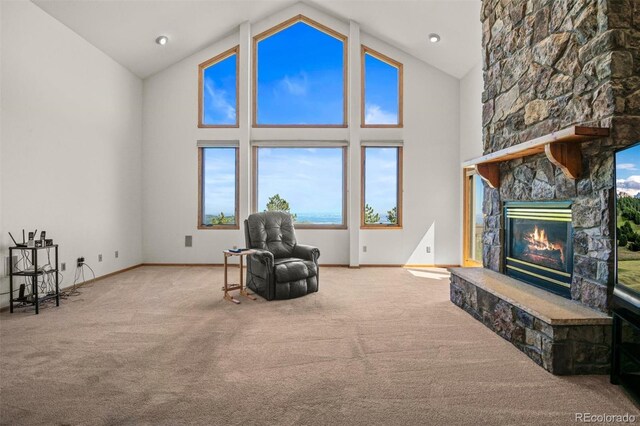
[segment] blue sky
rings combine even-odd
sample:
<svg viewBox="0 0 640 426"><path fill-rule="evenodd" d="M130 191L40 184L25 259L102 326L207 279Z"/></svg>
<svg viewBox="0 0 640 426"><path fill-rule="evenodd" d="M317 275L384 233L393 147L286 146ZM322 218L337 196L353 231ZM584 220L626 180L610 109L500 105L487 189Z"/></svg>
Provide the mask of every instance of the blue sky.
<svg viewBox="0 0 640 426"><path fill-rule="evenodd" d="M365 203L373 207L374 211L379 214L382 221L386 219L387 212L397 205L397 160L398 148L391 148L367 147L365 157L366 162L365 167Z"/></svg>
<svg viewBox="0 0 640 426"><path fill-rule="evenodd" d="M258 124L343 124L344 79L343 70L343 42L302 22L298 22L258 43L257 84ZM258 211L264 211L268 197L278 194L289 202L293 213L308 213L342 216L343 188L343 150L339 148L259 148L258 153ZM204 100L203 117L205 124L236 124L236 56L232 55L204 70L203 81ZM204 214L233 214L235 207L235 153L232 148L205 149L204 182ZM398 69L366 54L365 59L367 84L366 115L368 124L397 124L398 104ZM366 200L385 220L387 211L397 205L397 148L368 149L366 174L367 184Z"/></svg>
<svg viewBox="0 0 640 426"><path fill-rule="evenodd" d="M640 145L636 145L632 147L616 153L616 182L618 191L623 191L633 196L640 193Z"/></svg>
<svg viewBox="0 0 640 426"><path fill-rule="evenodd" d="M278 194L290 204L292 213L308 216L328 216L341 219L336 221L342 223L343 179L343 148L265 148L258 148L258 211L264 211L269 197ZM233 216L235 209L235 148L206 148L204 152L204 214L217 215L221 212L228 216ZM383 221L386 217L386 212L396 206L397 198L397 148L367 148L366 189L366 202L380 214Z"/></svg>
<svg viewBox="0 0 640 426"><path fill-rule="evenodd" d="M343 125L344 79L343 42L303 22L299 22L260 41L257 45L257 124L296 125L311 124ZM365 58L366 93L365 98L365 124L398 124L398 69L366 53ZM203 120L204 124L236 124L236 54L204 69L203 88L204 99Z"/></svg>
<svg viewBox="0 0 640 426"><path fill-rule="evenodd" d="M333 124L338 125L343 123L343 91L344 87L343 68L343 42L302 22L299 22L263 40L258 43L257 86L257 98L258 108L257 123L262 124Z"/></svg>
<svg viewBox="0 0 640 426"><path fill-rule="evenodd" d="M203 73L203 124L228 125L236 124L236 55L234 54L229 57L206 68Z"/></svg>
<svg viewBox="0 0 640 426"><path fill-rule="evenodd" d="M365 124L398 124L398 69L366 53L365 58Z"/></svg>
<svg viewBox="0 0 640 426"><path fill-rule="evenodd" d="M205 215L217 215L222 212L227 216L233 216L235 213L235 167L236 163L235 156L235 148L204 148L203 178L204 182L203 189L204 195L203 206Z"/></svg>
<svg viewBox="0 0 640 426"><path fill-rule="evenodd" d="M258 148L258 211L264 211L269 197L278 194L290 203L291 213L311 213L337 215L342 215L343 169L343 148Z"/></svg>
<svg viewBox="0 0 640 426"><path fill-rule="evenodd" d="M479 175L475 174L473 175L474 183L474 208L475 218L476 224L480 225L483 224L483 214L482 209L484 189L484 183L482 179Z"/></svg>

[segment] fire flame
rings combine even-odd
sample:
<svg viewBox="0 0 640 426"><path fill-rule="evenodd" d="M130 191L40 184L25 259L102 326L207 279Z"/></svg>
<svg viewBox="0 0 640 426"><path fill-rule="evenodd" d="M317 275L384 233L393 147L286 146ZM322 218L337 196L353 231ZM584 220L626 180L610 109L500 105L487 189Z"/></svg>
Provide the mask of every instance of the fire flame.
<svg viewBox="0 0 640 426"><path fill-rule="evenodd" d="M525 235L525 239L530 245L534 249L538 251L547 250L552 251L556 250L560 251L561 261L565 262L564 261L564 257L563 248L560 244L555 244L550 242L544 229L539 230L536 225L533 232Z"/></svg>

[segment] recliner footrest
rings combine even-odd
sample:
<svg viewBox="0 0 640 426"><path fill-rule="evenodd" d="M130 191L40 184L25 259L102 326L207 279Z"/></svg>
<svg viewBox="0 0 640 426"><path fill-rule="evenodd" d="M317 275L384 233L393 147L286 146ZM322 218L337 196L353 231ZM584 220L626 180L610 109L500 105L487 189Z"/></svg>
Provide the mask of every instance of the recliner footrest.
<svg viewBox="0 0 640 426"><path fill-rule="evenodd" d="M292 282L297 281L316 276L317 270L315 262L292 258L285 258L275 260L275 279L277 283Z"/></svg>

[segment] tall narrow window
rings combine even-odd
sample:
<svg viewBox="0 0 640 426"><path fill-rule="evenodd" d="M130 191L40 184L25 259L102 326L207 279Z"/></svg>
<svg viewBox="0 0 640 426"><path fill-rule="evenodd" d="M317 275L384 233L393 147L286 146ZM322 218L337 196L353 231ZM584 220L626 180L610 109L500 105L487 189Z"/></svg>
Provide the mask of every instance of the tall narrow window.
<svg viewBox="0 0 640 426"><path fill-rule="evenodd" d="M346 192L345 188L346 148L342 147L256 147L254 154L255 167L254 174L256 180L254 198L255 211L285 211L291 213L297 228L316 228L320 227L339 228L346 228Z"/></svg>
<svg viewBox="0 0 640 426"><path fill-rule="evenodd" d="M361 228L402 228L402 147L362 147L362 195Z"/></svg>
<svg viewBox="0 0 640 426"><path fill-rule="evenodd" d="M478 174L473 170L465 170L464 193L464 242L463 246L464 256L464 266L482 266L483 251L482 242L484 227L484 218L482 209L484 188L484 183Z"/></svg>
<svg viewBox="0 0 640 426"><path fill-rule="evenodd" d="M200 166L199 181L199 206L198 229L223 229L227 228L238 229L238 149L233 147L212 147L210 148L199 148L199 162Z"/></svg>
<svg viewBox="0 0 640 426"><path fill-rule="evenodd" d="M199 65L199 110L198 127L238 127L238 59L239 45Z"/></svg>
<svg viewBox="0 0 640 426"><path fill-rule="evenodd" d="M254 80L253 125L257 127L346 127L346 62L347 54L346 37L306 17L300 15L254 37L254 65L253 76Z"/></svg>
<svg viewBox="0 0 640 426"><path fill-rule="evenodd" d="M403 98L403 65L396 61L369 48L362 46L362 82L363 86L362 95L362 127L403 127L403 108L402 104Z"/></svg>

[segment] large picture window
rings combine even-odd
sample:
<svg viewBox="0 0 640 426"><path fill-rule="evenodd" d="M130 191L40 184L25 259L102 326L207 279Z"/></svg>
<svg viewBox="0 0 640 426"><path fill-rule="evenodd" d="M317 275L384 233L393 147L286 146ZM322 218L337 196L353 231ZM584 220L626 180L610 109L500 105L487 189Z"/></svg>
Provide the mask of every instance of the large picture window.
<svg viewBox="0 0 640 426"><path fill-rule="evenodd" d="M615 159L616 205L616 262L617 266L616 273L616 288L631 293L640 298L640 173L638 169L640 165L640 144L636 144L616 152Z"/></svg>
<svg viewBox="0 0 640 426"><path fill-rule="evenodd" d="M284 211L292 213L296 228L346 228L346 204L345 191L346 147L254 147L254 175L255 179L254 206L255 211Z"/></svg>
<svg viewBox="0 0 640 426"><path fill-rule="evenodd" d="M464 171L464 210L463 214L464 218L463 248L464 256L464 266L482 266L483 250L482 242L484 227L484 218L482 208L484 193L484 184L481 178L472 168Z"/></svg>
<svg viewBox="0 0 640 426"><path fill-rule="evenodd" d="M346 74L347 52L346 37L306 17L300 15L254 37L253 102L253 127L346 127L347 106L346 97Z"/></svg>
<svg viewBox="0 0 640 426"><path fill-rule="evenodd" d="M403 65L388 57L365 46L362 46L361 56L362 66L362 127L403 127Z"/></svg>
<svg viewBox="0 0 640 426"><path fill-rule="evenodd" d="M199 90L198 127L238 127L238 56L239 47L237 46L199 65Z"/></svg>
<svg viewBox="0 0 640 426"><path fill-rule="evenodd" d="M238 147L208 147L199 149L199 200L198 229L238 229Z"/></svg>
<svg viewBox="0 0 640 426"><path fill-rule="evenodd" d="M402 147L386 147L364 146L361 154L362 164L362 189L361 228L402 228Z"/></svg>

